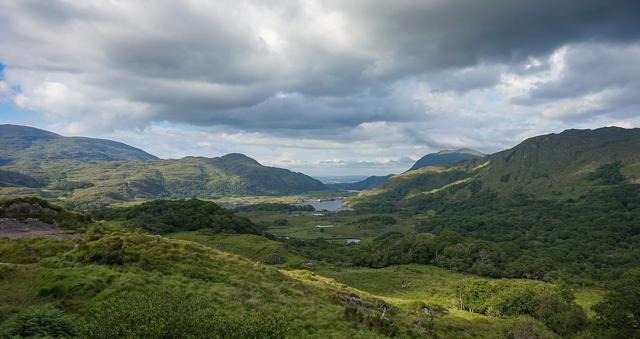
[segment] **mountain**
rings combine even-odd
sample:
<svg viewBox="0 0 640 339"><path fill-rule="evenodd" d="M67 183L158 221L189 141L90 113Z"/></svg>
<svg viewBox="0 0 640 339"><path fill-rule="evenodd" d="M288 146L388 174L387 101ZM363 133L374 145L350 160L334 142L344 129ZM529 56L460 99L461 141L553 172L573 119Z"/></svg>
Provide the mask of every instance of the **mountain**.
<svg viewBox="0 0 640 339"><path fill-rule="evenodd" d="M619 161L619 170L624 177L623 181L629 183L638 183L640 173L640 129L627 129L616 127L606 127L593 130L567 130L561 133L544 135L530 138L513 148L488 156L489 166L480 170L482 183L492 189L502 191L512 191L517 189L536 194L548 195L553 191L557 194L574 192L574 195L582 192L588 187L603 183L593 178L602 166L612 166Z"/></svg>
<svg viewBox="0 0 640 339"><path fill-rule="evenodd" d="M347 202L352 207L379 212L397 212L401 209L422 219L414 228L418 233L461 239L464 245L458 244L440 252L455 257L450 266L456 269L471 270L493 276L551 280L561 277L577 279L606 281L636 267L640 253L640 144L640 130L609 127L592 130L572 130L530 138L510 149L476 159L445 166L426 167L393 177L382 187L362 192Z"/></svg>
<svg viewBox="0 0 640 339"><path fill-rule="evenodd" d="M627 129L615 127L607 127L593 130L568 130L558 134L550 134L529 138L513 148L480 158L458 162L448 166L434 166L421 168L393 177L381 188L363 193L355 201L366 204L395 201L396 205L410 205L424 198L433 199L438 194L456 187L460 189L457 193L460 197L473 193L468 189L496 192L504 196L516 192L530 194L540 198L564 199L575 198L607 183L640 183L640 129Z"/></svg>
<svg viewBox="0 0 640 339"><path fill-rule="evenodd" d="M87 209L101 208L119 202L160 198L197 198L212 199L224 196L259 195L286 195L326 189L324 184L301 173L297 173L284 169L264 166L249 157L239 154L230 154L225 156L215 158L187 157L180 159L172 159L137 161L106 161L89 163L85 161L50 161L21 163L0 167L0 186L0 194L14 196L16 193L63 199L68 207ZM24 187L31 187L27 192Z"/></svg>
<svg viewBox="0 0 640 339"><path fill-rule="evenodd" d="M10 164L23 161L62 160L104 161L125 160L151 160L158 158L137 148L115 141L100 139L80 137L66 137L47 131L31 127L3 124L0 128L0 164Z"/></svg>
<svg viewBox="0 0 640 339"><path fill-rule="evenodd" d="M441 151L436 153L428 154L419 159L409 170L409 171L430 166L440 166L453 164L461 161L474 159L479 158L485 155L474 150L468 149L460 149L458 150L447 150Z"/></svg>
<svg viewBox="0 0 640 339"><path fill-rule="evenodd" d="M65 137L46 131L29 127L10 125L0 125L0 196L33 195L49 198L64 199L67 206L86 209L101 208L114 203L144 199L167 198L202 198L209 199L233 195L286 195L326 189L324 184L306 175L279 168L264 166L255 160L242 154L234 153L215 158L195 157L162 160L141 150L115 141L77 137Z"/></svg>
<svg viewBox="0 0 640 339"><path fill-rule="evenodd" d="M414 170L430 166L443 166L453 164L461 161L475 159L485 156L481 153L470 149L460 149L458 150L446 150L435 153L425 155L415 163L408 171ZM382 186L394 175L390 174L385 176L371 176L361 181L350 183L345 183L327 185L332 188L346 190L354 190L359 191L377 188Z"/></svg>
<svg viewBox="0 0 640 339"><path fill-rule="evenodd" d="M329 187L337 189L346 190L353 190L360 191L379 187L383 185L387 182L389 178L393 176L392 174L384 176L372 176L368 177L363 180L357 182L347 183L339 183L326 185Z"/></svg>

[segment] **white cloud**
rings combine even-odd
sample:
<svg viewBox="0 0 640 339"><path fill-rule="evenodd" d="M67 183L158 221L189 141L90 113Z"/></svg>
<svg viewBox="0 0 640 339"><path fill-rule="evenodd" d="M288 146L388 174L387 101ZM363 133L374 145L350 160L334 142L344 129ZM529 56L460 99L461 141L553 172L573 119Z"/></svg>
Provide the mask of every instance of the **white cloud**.
<svg viewBox="0 0 640 339"><path fill-rule="evenodd" d="M616 123L637 127L640 83L640 23L634 15L640 5L632 1L605 3L594 0L568 0L571 4L559 7L555 1L517 2L504 0L474 1L373 2L355 1L224 1L150 2L0 0L0 46L0 61L5 67L0 84L0 96L11 100L20 108L42 114L42 126L66 134L114 137L168 158L192 154L213 156L239 150L268 163L329 172L328 163L338 171L362 170L358 164L373 160L378 171L399 170L403 159L446 148L469 147L489 152L507 147L534 133L556 132L568 127L594 127Z"/></svg>

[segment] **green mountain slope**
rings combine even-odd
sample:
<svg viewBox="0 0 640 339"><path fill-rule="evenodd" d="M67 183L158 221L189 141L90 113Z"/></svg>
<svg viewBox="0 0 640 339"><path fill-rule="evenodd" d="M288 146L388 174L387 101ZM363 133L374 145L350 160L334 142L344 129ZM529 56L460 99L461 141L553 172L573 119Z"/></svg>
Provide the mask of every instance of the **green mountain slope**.
<svg viewBox="0 0 640 339"><path fill-rule="evenodd" d="M519 189L535 194L546 196L559 193L564 195L581 194L590 187L600 185L602 181L592 180L590 175L600 167L620 161L622 173L627 183L638 183L640 173L640 129L626 129L615 127L609 127L592 130L568 130L558 134L551 134L530 138L513 148L488 156L489 165L480 171L481 182L489 188L501 191L511 191Z"/></svg>
<svg viewBox="0 0 640 339"><path fill-rule="evenodd" d="M461 149L457 150L447 150L425 155L415 163L408 171L414 170L425 167L432 166L443 166L453 164L461 161L475 159L484 156L483 154L474 150L468 149Z"/></svg>
<svg viewBox="0 0 640 339"><path fill-rule="evenodd" d="M453 187L464 187L469 188L464 195L458 191L458 198L465 198L478 191L497 192L504 195L519 192L533 195L539 198L565 199L574 198L612 183L620 184L624 183L631 184L640 183L640 129L626 129L614 127L592 130L568 130L561 133L538 136L526 140L513 148L480 158L464 161L448 166L431 166L407 172L391 178L388 183L379 189L364 192L355 200L364 204L388 201L396 201L399 206L409 201L427 197L432 198L434 194ZM617 175L618 180L605 177Z"/></svg>
<svg viewBox="0 0 640 339"><path fill-rule="evenodd" d="M63 137L54 133L29 127L10 125L0 125L0 196L11 197L28 194L49 198L65 199L67 206L82 208L101 208L114 203L157 198L218 198L222 196L249 195L286 195L326 189L324 184L306 175L279 168L264 166L255 160L244 155L235 153L215 158L193 157L161 160L143 151L124 144L108 140L74 137Z"/></svg>
<svg viewBox="0 0 640 339"><path fill-rule="evenodd" d="M549 279L559 276L586 279L606 280L636 266L640 255L640 184L640 129L602 128L595 130L573 130L531 138L511 149L447 167L427 167L393 177L383 187L363 192L349 202L355 208L389 211L403 210L422 216L423 221L416 225L416 231L458 237L456 244L420 263L447 261L452 268L497 276Z"/></svg>
<svg viewBox="0 0 640 339"><path fill-rule="evenodd" d="M476 159L485 156L481 153L470 149L461 149L457 150L447 150L429 154L416 161L409 171L431 166L444 166L467 160ZM352 183L333 184L328 186L336 189L351 190L355 190L360 191L378 188L384 185L393 175L391 174L384 176L372 176L360 181Z"/></svg>
<svg viewBox="0 0 640 339"><path fill-rule="evenodd" d="M64 137L54 133L30 127L5 124L0 126L0 165L24 161L57 160L111 161L116 160L149 160L158 158L141 150L122 143L109 140L79 137Z"/></svg>
<svg viewBox="0 0 640 339"><path fill-rule="evenodd" d="M210 199L225 196L260 195L285 195L325 189L322 183L301 173L296 173L285 169L263 166L251 158L236 153L217 158L188 157L179 159L115 162L50 161L22 163L1 167L7 173L3 182L6 187L0 188L0 192L11 195L26 182L32 187L28 194L50 197L63 198L68 206L82 208L101 208L114 203L157 198L205 198ZM20 177L16 173L21 174L29 178ZM21 189L20 194L28 193Z"/></svg>
<svg viewBox="0 0 640 339"><path fill-rule="evenodd" d="M337 189L350 190L355 190L360 191L379 187L385 184L392 175L383 176L370 176L363 180L357 182L347 183L343 183L331 184L327 186Z"/></svg>

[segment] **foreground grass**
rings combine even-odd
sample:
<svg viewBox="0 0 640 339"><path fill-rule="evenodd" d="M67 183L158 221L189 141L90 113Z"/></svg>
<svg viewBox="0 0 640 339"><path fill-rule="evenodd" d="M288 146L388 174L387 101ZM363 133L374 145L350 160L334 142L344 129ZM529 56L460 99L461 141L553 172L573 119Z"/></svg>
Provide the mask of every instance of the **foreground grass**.
<svg viewBox="0 0 640 339"><path fill-rule="evenodd" d="M52 305L82 324L96 324L95 311L118 300L127 300L131 293L147 294L162 291L172 297L177 291L194 300L205 298L217 314L232 315L242 323L246 317L276 317L283 320L289 337L320 338L372 338L390 335L401 337L469 337L488 338L505 337L515 321L526 322L531 328L540 327L539 333L549 333L537 320L490 316L457 309L459 285L467 281L492 280L426 265L399 265L379 269L339 266L319 261L310 261L287 250L283 243L253 234L219 234L210 229L168 234L164 237L120 230L103 223L99 229L87 231L83 238L66 240L23 239L19 240L0 239L0 322L32 306ZM601 299L602 291L591 289L575 290L578 303L587 310ZM505 286L529 286L533 289L547 284L537 281L504 278ZM368 306L349 306L344 301L344 296L356 297ZM436 314L424 314L424 308L438 310ZM140 300L163 300L153 295ZM346 215L344 220L353 220L354 216ZM115 310L125 307L116 302ZM401 286L408 282L411 287Z"/></svg>
<svg viewBox="0 0 640 339"><path fill-rule="evenodd" d="M203 234L183 233L171 234L174 239L160 238L140 233L114 233L76 240L50 242L43 240L16 240L0 239L2 254L0 276L0 321L14 313L33 305L51 304L82 321L91 317L90 311L105 302L136 291L144 293L150 290L184 291L190 295L207 297L215 302L218 311L228 314L267 314L282 317L290 329L288 336L310 338L372 338L384 336L369 325L345 318L345 305L340 302L339 295L357 296L371 307L363 310L374 317L380 317L375 305L390 305L391 309L384 318L398 328L396 335L402 337L429 336L452 337L500 337L505 331L509 321L451 309L448 313L434 317L421 314L418 309L424 303L447 305L453 296L452 287L462 275L435 268L414 265L377 270L361 269L339 269L319 262L314 268L318 271L277 269L215 248L220 242L248 254L273 251L276 242L250 235L218 236L205 238ZM36 253L28 263L17 256L4 255L13 249ZM398 288L401 279L411 279L414 288L405 291ZM425 325L418 329L414 323L419 320ZM122 247L112 247L115 242ZM260 260L259 253L253 259Z"/></svg>
<svg viewBox="0 0 640 339"><path fill-rule="evenodd" d="M101 302L132 291L144 292L152 288L160 290L181 290L196 295L203 295L215 301L220 312L231 314L257 313L283 316L292 332L301 337L320 338L347 336L358 338L377 337L368 328L343 319L344 308L336 299L333 291L318 289L286 275L277 270L228 253L223 252L188 241L161 239L141 234L122 233L80 243L77 249L58 253L33 264L3 263L0 280L0 320L31 305L54 304L66 313L73 314L82 319L90 316L87 311ZM123 242L122 252L123 264L111 264L91 262L101 255L105 258L102 245L117 240ZM12 240L0 240L5 244L9 242L20 244Z"/></svg>

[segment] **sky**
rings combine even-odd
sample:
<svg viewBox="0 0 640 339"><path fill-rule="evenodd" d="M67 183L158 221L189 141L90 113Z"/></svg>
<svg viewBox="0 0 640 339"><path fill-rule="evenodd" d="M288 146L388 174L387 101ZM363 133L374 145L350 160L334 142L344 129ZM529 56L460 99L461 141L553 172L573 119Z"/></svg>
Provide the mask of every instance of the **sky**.
<svg viewBox="0 0 640 339"><path fill-rule="evenodd" d="M0 0L0 123L25 124L63 134L114 139L141 148L164 159L194 155L213 157L233 152L244 153L267 165L283 167L313 175L378 175L403 172L421 155L445 149L470 148L489 153L512 147L528 137L575 128L595 128L605 126L640 127L640 2L632 0L538 0L534 1L488 0L362 1L358 0L288 1L255 0L177 1L167 0L127 1Z"/></svg>

